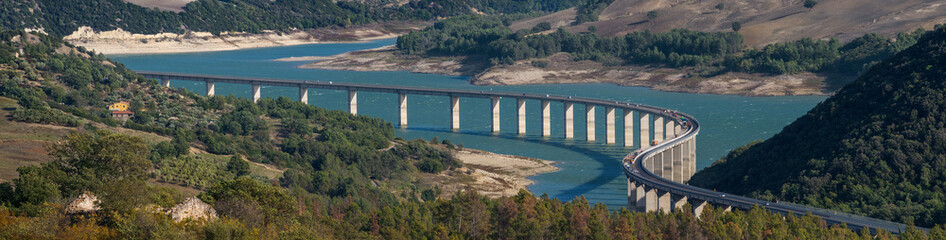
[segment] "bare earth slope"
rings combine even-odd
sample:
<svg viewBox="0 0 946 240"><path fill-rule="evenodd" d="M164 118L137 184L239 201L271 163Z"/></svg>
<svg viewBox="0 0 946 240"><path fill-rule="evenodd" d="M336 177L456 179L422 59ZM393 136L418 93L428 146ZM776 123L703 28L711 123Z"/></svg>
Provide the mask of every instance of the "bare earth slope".
<svg viewBox="0 0 946 240"><path fill-rule="evenodd" d="M596 26L598 34L609 36L623 35L628 32L645 30L662 31L678 28L684 28L702 31L731 31L732 22L739 22L742 26L741 32L749 46L761 46L771 43L795 40L807 37L818 39L833 37L845 41L870 33L890 34L910 31L922 27L931 30L934 25L946 22L946 0L822 0L810 10L802 6L803 0L720 0L698 1L676 0L616 0L600 14L599 21L565 28L572 32L586 31L589 26ZM514 29L529 28L545 20L527 19L511 24ZM647 16L649 11L655 11L657 16L652 18ZM550 19L546 15L538 19ZM557 16L562 13L552 13Z"/></svg>
<svg viewBox="0 0 946 240"><path fill-rule="evenodd" d="M196 0L123 0L126 2L138 5L147 8L156 8L161 10L177 12L182 12L185 5Z"/></svg>

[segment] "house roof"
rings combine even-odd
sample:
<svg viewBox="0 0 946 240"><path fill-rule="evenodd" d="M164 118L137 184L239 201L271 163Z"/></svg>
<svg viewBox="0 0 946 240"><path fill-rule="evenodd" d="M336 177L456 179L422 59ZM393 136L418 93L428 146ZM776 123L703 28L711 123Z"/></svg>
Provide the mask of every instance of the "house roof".
<svg viewBox="0 0 946 240"><path fill-rule="evenodd" d="M112 111L112 114L133 114L133 112L129 111Z"/></svg>

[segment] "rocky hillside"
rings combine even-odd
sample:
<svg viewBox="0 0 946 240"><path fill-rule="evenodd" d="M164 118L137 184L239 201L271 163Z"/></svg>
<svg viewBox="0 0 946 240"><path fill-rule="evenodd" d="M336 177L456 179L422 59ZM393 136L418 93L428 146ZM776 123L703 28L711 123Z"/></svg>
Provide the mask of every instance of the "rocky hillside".
<svg viewBox="0 0 946 240"><path fill-rule="evenodd" d="M690 184L730 193L798 203L907 223L914 222L920 227L946 222L946 178L946 79L946 30L941 28L926 35L914 46L875 66L864 75L766 141L736 150L710 167L699 172L691 179Z"/></svg>
<svg viewBox="0 0 946 240"><path fill-rule="evenodd" d="M597 33L607 36L619 36L629 32L645 30L664 31L680 28L702 31L731 31L734 21L741 25L740 33L744 35L747 46L763 46L770 43L791 41L807 37L816 39L833 37L845 41L859 37L867 33L891 34L911 31L917 28L931 29L934 25L946 22L946 0L906 0L898 1L876 0L818 0L810 9L805 6L805 0L716 0L700 1L678 0L616 0L600 13L598 22L589 22L574 26L566 25L568 30L572 32L586 31L591 26L595 26ZM515 29L531 28L541 22L564 24L563 19L575 19L575 10L567 10L533 19L522 20L511 26Z"/></svg>

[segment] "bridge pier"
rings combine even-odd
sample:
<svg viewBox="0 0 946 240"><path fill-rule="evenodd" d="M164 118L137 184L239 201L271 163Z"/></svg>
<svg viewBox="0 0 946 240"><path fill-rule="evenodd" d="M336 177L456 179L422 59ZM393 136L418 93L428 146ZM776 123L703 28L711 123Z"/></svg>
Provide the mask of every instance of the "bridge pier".
<svg viewBox="0 0 946 240"><path fill-rule="evenodd" d="M252 86L252 93L253 101L256 102L261 98L261 94L260 89L261 91L261 85L258 83L253 83ZM208 87L212 86L212 84L209 84Z"/></svg>
<svg viewBox="0 0 946 240"><path fill-rule="evenodd" d="M495 133L499 133L501 130L500 125L500 103L501 97L491 97L492 120L492 131Z"/></svg>
<svg viewBox="0 0 946 240"><path fill-rule="evenodd" d="M214 96L215 94L215 83L212 81L205 81L206 89L206 95L210 97Z"/></svg>
<svg viewBox="0 0 946 240"><path fill-rule="evenodd" d="M673 146L662 153L663 157L662 163L663 171L661 177L668 179L672 179L673 171L674 171L672 163L673 163ZM660 167L662 166L658 166L658 168Z"/></svg>
<svg viewBox="0 0 946 240"><path fill-rule="evenodd" d="M518 121L517 126L517 130L518 134L526 134L526 99L521 98L517 98L517 109L518 115L517 119Z"/></svg>
<svg viewBox="0 0 946 240"><path fill-rule="evenodd" d="M690 156L690 161L688 165L689 165L690 169L690 174L683 177L683 182L689 181L693 174L696 174L696 137L692 138L689 139L691 140L686 142L690 144L690 150L687 154L691 155Z"/></svg>
<svg viewBox="0 0 946 240"><path fill-rule="evenodd" d="M671 195L669 192L657 190L657 200L658 208L661 212L665 213L669 213L672 209L671 202Z"/></svg>
<svg viewBox="0 0 946 240"><path fill-rule="evenodd" d="M654 142L655 140L658 144L663 141L664 131L663 129L664 125L663 117L658 115L655 115L654 124Z"/></svg>
<svg viewBox="0 0 946 240"><path fill-rule="evenodd" d="M353 90L349 90L348 92L349 104L349 110L350 114L355 115L357 115L357 91Z"/></svg>
<svg viewBox="0 0 946 240"><path fill-rule="evenodd" d="M651 170L655 175L663 177L663 167L662 162L664 153L662 152L658 152L660 153L655 153L650 160L647 165L647 169Z"/></svg>
<svg viewBox="0 0 946 240"><path fill-rule="evenodd" d="M551 122L550 117L551 119L550 108L550 101L546 100L542 100L544 101L541 101L542 115L542 125L543 123L542 132L542 136L547 137L551 136Z"/></svg>
<svg viewBox="0 0 946 240"><path fill-rule="evenodd" d="M407 103L407 95L403 93L399 93L398 95L399 103L399 125L402 126L407 126L408 122Z"/></svg>
<svg viewBox="0 0 946 240"><path fill-rule="evenodd" d="M649 115L651 114L643 112L639 112L640 126L640 139L641 149L645 149L651 146L650 144L649 135L650 137L649 128L650 124Z"/></svg>
<svg viewBox="0 0 946 240"><path fill-rule="evenodd" d="M615 121L615 109L612 107L606 107L606 143L609 144L613 144L616 142Z"/></svg>
<svg viewBox="0 0 946 240"><path fill-rule="evenodd" d="M302 86L300 86L299 89L299 101L303 103L308 104L308 87Z"/></svg>
<svg viewBox="0 0 946 240"><path fill-rule="evenodd" d="M638 205L638 208L642 208L645 212L655 212L659 210L658 205L658 199L657 190L652 188L645 188L645 197L643 206Z"/></svg>
<svg viewBox="0 0 946 240"><path fill-rule="evenodd" d="M680 197L676 197L673 205L674 211L678 211L682 210L686 203L687 205L688 201L688 198L685 196L678 196Z"/></svg>
<svg viewBox="0 0 946 240"><path fill-rule="evenodd" d="M170 87L170 79L168 77L164 76L162 77L161 78L161 85L165 87Z"/></svg>
<svg viewBox="0 0 946 240"><path fill-rule="evenodd" d="M672 162L672 176L671 180L679 183L683 183L683 179L684 167L682 163L683 157L683 148L687 143L682 143L684 144L677 145L672 148L673 159Z"/></svg>
<svg viewBox="0 0 946 240"><path fill-rule="evenodd" d="M595 127L595 105L590 104L586 104L586 123L587 121L586 127L587 131L586 132L586 140L590 142L595 141L596 134Z"/></svg>
<svg viewBox="0 0 946 240"><path fill-rule="evenodd" d="M623 109L624 119L624 147L634 147L633 135L634 137L634 123L635 119L633 117L633 111L629 109Z"/></svg>
<svg viewBox="0 0 946 240"><path fill-rule="evenodd" d="M564 105L564 117L565 121L564 125L565 131L565 138L568 139L574 138L574 112L573 103L569 102L565 102Z"/></svg>
<svg viewBox="0 0 946 240"><path fill-rule="evenodd" d="M457 96L451 96L451 102L450 106L451 110L451 129L456 130L460 130L459 97Z"/></svg>
<svg viewBox="0 0 946 240"><path fill-rule="evenodd" d="M687 181L689 176L693 174L690 170L690 160L691 162L689 151L690 153L690 140L688 140L681 145L681 166L678 167L681 169L681 175L680 182L683 183Z"/></svg>
<svg viewBox="0 0 946 240"><path fill-rule="evenodd" d="M641 185L637 185L635 189L634 188L635 195L633 199L633 205L628 205L630 206L628 207L633 206L635 211L640 212L646 212L646 208L644 206L646 203L646 195L645 186Z"/></svg>
<svg viewBox="0 0 946 240"><path fill-rule="evenodd" d="M674 138L676 133L675 130L674 125L674 121L670 120L672 121L667 121L665 128L665 135L664 139L668 139L667 140Z"/></svg>
<svg viewBox="0 0 946 240"><path fill-rule="evenodd" d="M692 210L695 217L698 219L700 218L705 208L708 204L706 201L699 200L694 202Z"/></svg>

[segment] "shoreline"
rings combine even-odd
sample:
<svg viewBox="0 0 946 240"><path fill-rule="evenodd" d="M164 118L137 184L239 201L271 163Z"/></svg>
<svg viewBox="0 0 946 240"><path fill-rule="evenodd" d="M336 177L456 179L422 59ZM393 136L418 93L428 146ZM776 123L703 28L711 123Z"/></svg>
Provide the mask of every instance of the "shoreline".
<svg viewBox="0 0 946 240"><path fill-rule="evenodd" d="M180 34L172 33L144 34L135 34L119 29L108 31L94 31L91 27L84 26L62 39L76 46L80 46L98 53L109 55L131 55L209 52L225 51L269 47L292 46L314 44L356 43L395 38L409 31L419 29L430 23L423 22L372 24L348 28L324 28L303 30L273 31L267 30L260 33L227 32L216 35L206 32L188 32Z"/></svg>
<svg viewBox="0 0 946 240"><path fill-rule="evenodd" d="M300 59L310 59L314 62L301 65L297 68L354 71L405 71L415 73L436 74L452 76L470 76L469 82L474 85L522 85L545 84L606 83L632 87L646 87L657 91L706 94L752 96L823 96L832 94L825 83L827 76L811 73L772 76L763 74L727 73L708 78L692 77L689 69L678 69L647 66L606 66L589 60L575 61L568 53L558 53L546 58L522 60L511 65L487 66L486 60L463 57L422 57L398 54L391 45L383 48L360 50L329 56L307 57L296 57ZM546 66L540 67L535 66L534 61L546 62Z"/></svg>
<svg viewBox="0 0 946 240"><path fill-rule="evenodd" d="M421 174L421 182L441 189L441 196L448 197L461 190L469 190L476 191L480 194L492 198L505 197L517 195L522 190L529 191L527 187L535 183L530 177L559 170L561 169L552 165L557 162L520 156L500 154L482 150L465 148L461 150L453 150L455 156L464 166L437 174Z"/></svg>

